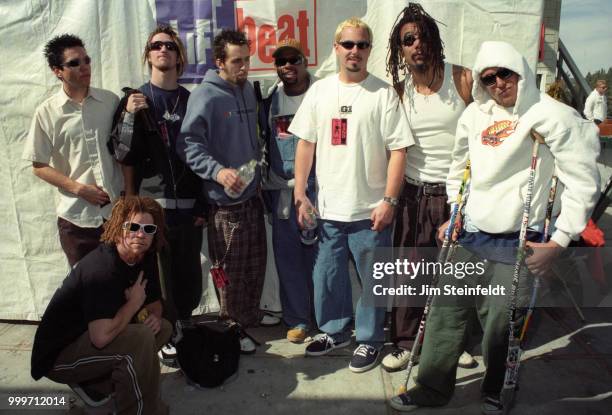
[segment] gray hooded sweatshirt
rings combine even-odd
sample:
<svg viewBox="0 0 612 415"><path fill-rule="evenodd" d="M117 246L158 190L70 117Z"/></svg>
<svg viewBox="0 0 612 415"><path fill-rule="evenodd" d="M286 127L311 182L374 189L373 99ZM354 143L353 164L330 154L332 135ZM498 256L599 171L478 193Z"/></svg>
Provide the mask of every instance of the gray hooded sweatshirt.
<svg viewBox="0 0 612 415"><path fill-rule="evenodd" d="M234 204L248 199L255 195L260 181L260 170L258 166L254 179L238 199L228 197L223 187L214 180L222 168L237 168L251 160L260 161L260 152L257 136L256 118L257 105L253 87L247 82L241 86L230 83L221 78L216 70L210 69L205 75L203 82L191 93L177 145L177 152L180 158L198 175L203 179L204 192L210 202L220 206Z"/></svg>

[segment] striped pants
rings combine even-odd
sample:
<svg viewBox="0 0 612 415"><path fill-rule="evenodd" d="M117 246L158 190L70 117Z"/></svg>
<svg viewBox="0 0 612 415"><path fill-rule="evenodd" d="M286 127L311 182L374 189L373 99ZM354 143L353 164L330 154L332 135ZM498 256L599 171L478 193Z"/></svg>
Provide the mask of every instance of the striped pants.
<svg viewBox="0 0 612 415"><path fill-rule="evenodd" d="M162 320L161 330L155 336L149 327L142 324L131 324L104 348L98 349L91 343L88 330L60 353L51 371L47 374L48 378L56 382L66 384L78 384L102 393L114 392L116 406L119 414L124 415L140 414L163 415L168 414L168 407L161 401L160 390L160 369L157 351L168 341L173 329L168 321Z"/></svg>

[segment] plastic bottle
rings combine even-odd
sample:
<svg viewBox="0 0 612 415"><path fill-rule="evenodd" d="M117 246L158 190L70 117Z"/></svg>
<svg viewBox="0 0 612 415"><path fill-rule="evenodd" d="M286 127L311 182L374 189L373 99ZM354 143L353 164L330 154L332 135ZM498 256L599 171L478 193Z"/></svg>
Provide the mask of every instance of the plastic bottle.
<svg viewBox="0 0 612 415"><path fill-rule="evenodd" d="M318 235L317 228L318 227L316 215L314 211L311 209L307 212L309 216L309 220L304 220L304 228L300 232L300 239L303 244L308 246L312 245L316 243L318 239Z"/></svg>
<svg viewBox="0 0 612 415"><path fill-rule="evenodd" d="M246 188L247 188L254 178L257 165L257 163L255 160L251 160L244 164L237 169L237 173L244 185L239 192L235 192L229 188L224 189L226 194L230 197L235 199L240 197Z"/></svg>

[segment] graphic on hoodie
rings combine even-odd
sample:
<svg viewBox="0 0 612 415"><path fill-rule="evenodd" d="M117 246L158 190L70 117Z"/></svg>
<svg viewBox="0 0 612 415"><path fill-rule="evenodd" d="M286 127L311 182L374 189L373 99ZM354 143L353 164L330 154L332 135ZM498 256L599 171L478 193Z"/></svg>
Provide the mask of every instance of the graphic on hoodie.
<svg viewBox="0 0 612 415"><path fill-rule="evenodd" d="M517 124L509 120L504 120L500 121L496 121L490 126L483 130L481 136L481 143L484 145L489 145L493 147L499 146L503 143L505 139L514 133L516 125Z"/></svg>

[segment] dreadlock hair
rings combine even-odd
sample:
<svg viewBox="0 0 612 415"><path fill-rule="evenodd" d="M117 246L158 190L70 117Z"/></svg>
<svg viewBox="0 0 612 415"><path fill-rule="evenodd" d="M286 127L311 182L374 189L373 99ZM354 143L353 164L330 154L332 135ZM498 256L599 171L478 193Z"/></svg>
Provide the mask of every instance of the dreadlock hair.
<svg viewBox="0 0 612 415"><path fill-rule="evenodd" d="M417 27L421 44L421 49L426 61L430 62L434 70L434 78L443 73L444 63L443 42L442 42L436 20L425 11L420 4L414 3L410 3L399 14L396 20L390 36L386 67L387 75L391 74L394 86L400 83L399 74L400 70L406 69L401 36L401 30L404 25L408 23L414 23Z"/></svg>
<svg viewBox="0 0 612 415"><path fill-rule="evenodd" d="M147 213L151 215L157 228L151 248L158 252L166 244L165 235L165 222L163 209L154 199L147 197L128 196L119 198L113 207L110 219L104 223L104 231L101 237L101 241L109 245L114 245L123 237L125 230L122 228L124 223L130 221L133 216L138 213L142 214Z"/></svg>

